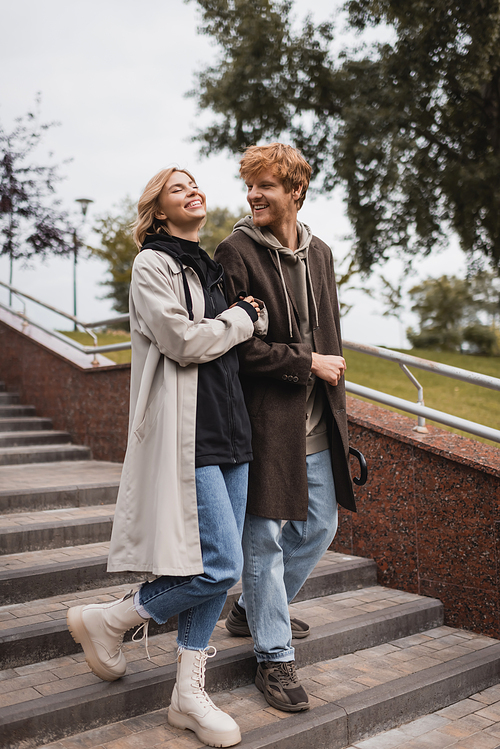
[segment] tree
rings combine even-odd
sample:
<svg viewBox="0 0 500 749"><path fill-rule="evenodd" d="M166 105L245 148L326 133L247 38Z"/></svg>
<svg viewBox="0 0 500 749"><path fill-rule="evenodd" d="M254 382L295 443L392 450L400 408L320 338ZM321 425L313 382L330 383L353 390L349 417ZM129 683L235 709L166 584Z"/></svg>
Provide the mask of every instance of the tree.
<svg viewBox="0 0 500 749"><path fill-rule="evenodd" d="M455 351L461 351L465 343L470 353L490 355L496 352L498 332L496 325L500 295L497 280L492 273L486 274L482 271L467 279L461 279L454 276L442 276L438 278L429 278L410 289L409 294L413 301L412 311L418 314L420 328L417 332L408 328L407 335L413 347Z"/></svg>
<svg viewBox="0 0 500 749"><path fill-rule="evenodd" d="M17 118L15 128L8 133L0 123L0 233L2 237L0 248L0 254L10 256L10 283L12 283L13 261L20 258L28 259L34 255L43 257L51 253L66 255L72 251L72 228L69 224L67 214L60 208L59 202L51 198L55 192L55 184L61 179L56 165L43 166L34 164L30 160L33 151L39 144L46 130L56 123L40 123L36 112L29 112L22 117ZM39 106L39 97L35 104Z"/></svg>
<svg viewBox="0 0 500 749"><path fill-rule="evenodd" d="M236 214L225 208L216 207L207 212L207 220L200 232L200 244L212 258L219 243L231 233L236 222L245 215L244 209L240 209Z"/></svg>
<svg viewBox="0 0 500 749"><path fill-rule="evenodd" d="M137 253L137 248L132 237L131 227L136 215L136 205L128 196L117 206L117 210L98 218L94 226L94 230L100 237L100 247L90 248L95 255L108 263L109 278L103 281L102 285L107 286L109 291L104 298L113 300L113 309L122 314L129 313L129 291L133 261ZM200 243L212 257L216 247L231 231L234 225L241 215L232 213L227 209L217 207L207 212L206 222L200 234Z"/></svg>
<svg viewBox="0 0 500 749"><path fill-rule="evenodd" d="M123 315L129 312L129 291L133 261L137 253L137 248L132 236L131 225L135 218L136 212L135 203L127 196L113 213L109 213L98 218L93 229L100 237L100 248L90 248L96 256L107 262L109 278L101 282L101 285L109 287L109 291L103 298L113 300L113 309Z"/></svg>
<svg viewBox="0 0 500 749"><path fill-rule="evenodd" d="M455 231L469 257L486 257L500 270L500 23L500 0L347 0L345 7L351 29L387 28L392 31L392 41L375 44L368 49L344 51L334 60L330 49L335 30L332 22L315 24L310 16L294 31L291 0L197 0L201 11L201 32L214 38L222 51L218 62L200 73L195 91L200 107L215 112L215 122L196 136L205 154L227 149L235 153L263 139L286 138L302 149L327 192L341 183L346 189L347 211L356 236L355 251L362 270L367 271L393 248L410 255L427 254L444 241L449 228Z"/></svg>
<svg viewBox="0 0 500 749"><path fill-rule="evenodd" d="M378 275L381 283L380 289L376 290L366 287L361 290L372 298L381 302L384 306L383 317L393 317L398 321L399 331L399 346L403 349L404 341L404 331L402 314L405 309L404 288L404 283L410 270L407 266L399 278L394 282L382 274Z"/></svg>

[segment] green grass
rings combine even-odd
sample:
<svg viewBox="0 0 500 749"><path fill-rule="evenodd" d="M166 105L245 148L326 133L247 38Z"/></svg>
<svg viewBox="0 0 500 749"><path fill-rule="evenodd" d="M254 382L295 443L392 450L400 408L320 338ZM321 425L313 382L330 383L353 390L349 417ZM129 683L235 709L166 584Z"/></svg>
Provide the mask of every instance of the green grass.
<svg viewBox="0 0 500 749"><path fill-rule="evenodd" d="M130 334L123 331L117 331L109 330L105 332L97 334L98 341L98 345L106 345L120 343L126 341L130 341ZM81 331L57 331L85 346L93 346L93 338L88 334ZM131 351L129 350L110 352L102 354L116 363L130 363L131 359Z"/></svg>
<svg viewBox="0 0 500 749"><path fill-rule="evenodd" d="M500 392L410 367L410 370L419 381L424 389L424 401L426 406L475 422L498 429L500 428ZM346 379L354 383L366 386L413 402L417 402L417 390L400 368L398 363L380 359L354 351L345 350L344 354L347 364ZM426 350L413 350L402 352L412 355L468 370L493 376L500 379L500 357L480 357ZM450 431L483 441L498 447L496 443L429 421L428 423ZM417 421L417 417L406 414Z"/></svg>
<svg viewBox="0 0 500 749"><path fill-rule="evenodd" d="M424 388L424 399L426 406L500 430L500 396L499 392L414 368L409 368ZM347 363L346 378L351 382L369 387L413 402L417 402L417 391L396 363L346 349L344 353ZM490 375L500 379L500 357L480 357L426 350L412 350L405 353L468 370ZM130 335L122 331L108 331L98 334L98 345L105 345L130 340ZM105 355L117 363L128 363L132 359L130 350L106 353ZM92 339L88 334L78 331L60 331L84 345L92 345ZM498 447L496 443L429 421L438 427L479 440ZM417 417L405 414L416 421Z"/></svg>

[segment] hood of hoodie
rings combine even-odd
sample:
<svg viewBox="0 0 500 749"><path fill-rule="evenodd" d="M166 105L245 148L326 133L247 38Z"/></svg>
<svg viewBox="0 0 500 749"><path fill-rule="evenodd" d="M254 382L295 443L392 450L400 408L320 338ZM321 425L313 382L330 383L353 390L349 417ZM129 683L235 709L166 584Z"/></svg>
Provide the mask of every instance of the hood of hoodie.
<svg viewBox="0 0 500 749"><path fill-rule="evenodd" d="M303 261L305 267L307 288L311 297L314 311L314 320L312 326L315 330L318 326L318 312L307 260L309 248L313 234L307 225L297 221L298 249L295 251L283 246L270 230L264 227L262 228L256 227L250 215L237 222L232 231L242 231L250 237L257 243L266 248L275 256L277 266L286 302L288 325L290 338L293 338L292 325L292 315L289 296L282 269L280 255L286 263L294 264Z"/></svg>
<svg viewBox="0 0 500 749"><path fill-rule="evenodd" d="M271 250L275 250L281 254L286 255L288 260L306 259L308 250L312 237L311 229L307 225L297 221L298 248L295 252L289 248L283 246L270 230L264 227L262 229L256 226L250 216L246 216L235 224L233 231L239 230L244 232L259 244Z"/></svg>

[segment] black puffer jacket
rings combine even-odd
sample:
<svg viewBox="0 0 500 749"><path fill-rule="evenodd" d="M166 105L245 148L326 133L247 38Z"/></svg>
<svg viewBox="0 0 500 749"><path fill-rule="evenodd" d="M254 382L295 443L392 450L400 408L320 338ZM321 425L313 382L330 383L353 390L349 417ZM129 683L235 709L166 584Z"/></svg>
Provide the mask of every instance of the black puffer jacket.
<svg viewBox="0 0 500 749"><path fill-rule="evenodd" d="M235 464L252 461L251 428L238 375L239 364L236 349L232 349L213 361L198 365L198 377L195 467L212 465ZM205 317L212 319L228 308L222 266L211 259L208 254L195 243L165 234L148 235L141 249L152 249L167 253L178 261L183 273L187 312L192 316L192 307L188 284L184 275L184 266L190 266L197 274L203 289L205 301ZM243 307L255 323L259 315L249 303L241 301L237 304Z"/></svg>

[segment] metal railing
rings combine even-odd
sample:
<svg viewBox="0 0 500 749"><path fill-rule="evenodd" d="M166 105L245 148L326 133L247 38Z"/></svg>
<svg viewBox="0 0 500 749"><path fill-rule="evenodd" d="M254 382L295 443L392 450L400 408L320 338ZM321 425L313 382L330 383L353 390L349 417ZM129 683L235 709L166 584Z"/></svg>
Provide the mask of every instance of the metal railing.
<svg viewBox="0 0 500 749"><path fill-rule="evenodd" d="M347 381L345 382L347 392L418 416L418 424L414 430L426 434L425 419L427 419L500 443L500 430L445 413L425 406L422 386L408 368L409 366L500 392L500 379L379 347L360 344L344 340L343 344L344 348L398 363L417 389L417 404L389 394ZM26 315L26 310L20 312L0 302L0 306L23 320L23 326L32 325L53 336L85 354L94 355L93 366L100 366L95 354L131 349L130 341L99 346L95 329L112 324L128 322L129 318L128 314L93 322L82 322L75 317L20 291L0 280L0 285L6 288L18 297L28 299L56 313L78 325L93 338L94 346L85 346L58 332L49 329Z"/></svg>
<svg viewBox="0 0 500 749"><path fill-rule="evenodd" d="M86 346L59 332L48 328L37 321L27 316L25 304L23 313L14 309L10 306L0 302L0 307L19 317L23 320L23 329L31 325L60 340L86 355L94 355L93 366L100 366L95 354L131 349L130 341L99 346L95 329L108 325L124 322L128 322L129 318L128 314L93 322L82 322L78 318L40 300L15 288L9 284L0 280L0 285L6 288L17 297L27 299L73 322L91 336L94 342L94 346Z"/></svg>
<svg viewBox="0 0 500 749"><path fill-rule="evenodd" d="M423 388L416 378L408 369L407 365L426 371L490 389L500 392L500 379L490 376L405 354L379 347L360 344L344 340L343 345L344 349L355 351L398 363L402 369L418 390L417 403L409 401L360 385L346 381L346 391L358 396L366 398L418 416L420 420L414 430L422 433L426 433L425 418L500 443L500 430L486 426L424 406Z"/></svg>

